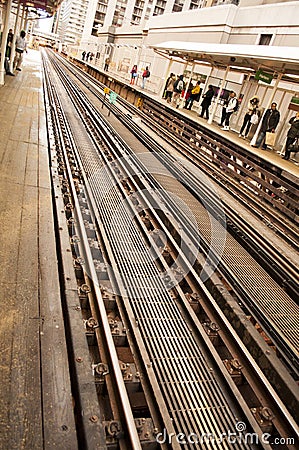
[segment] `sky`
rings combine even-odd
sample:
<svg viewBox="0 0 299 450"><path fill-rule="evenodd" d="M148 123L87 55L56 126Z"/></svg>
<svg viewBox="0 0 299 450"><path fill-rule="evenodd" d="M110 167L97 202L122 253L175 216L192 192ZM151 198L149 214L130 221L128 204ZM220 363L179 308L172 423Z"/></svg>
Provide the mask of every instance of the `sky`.
<svg viewBox="0 0 299 450"><path fill-rule="evenodd" d="M41 19L37 22L39 22L38 26L39 30L43 31L44 32L51 32L51 28L53 20L53 18L48 18L50 19Z"/></svg>

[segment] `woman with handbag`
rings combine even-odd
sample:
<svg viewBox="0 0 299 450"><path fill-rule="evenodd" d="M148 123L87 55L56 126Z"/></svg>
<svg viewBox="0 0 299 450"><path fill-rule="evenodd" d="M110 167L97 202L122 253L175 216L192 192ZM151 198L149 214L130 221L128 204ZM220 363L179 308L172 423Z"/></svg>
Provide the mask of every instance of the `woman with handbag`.
<svg viewBox="0 0 299 450"><path fill-rule="evenodd" d="M299 112L297 112L295 116L291 118L289 122L291 126L287 134L287 138L285 148L285 154L282 159L289 160L291 151L296 151L292 146L295 142L296 140L297 142L297 146L298 148L299 132Z"/></svg>
<svg viewBox="0 0 299 450"><path fill-rule="evenodd" d="M259 99L257 96L253 96L249 101L248 104L248 108L243 121L242 128L241 126L239 137L243 137L246 138L250 130L252 124L257 124L259 119L259 110L258 112ZM243 133L245 129L245 133L243 135Z"/></svg>
<svg viewBox="0 0 299 450"><path fill-rule="evenodd" d="M130 73L131 73L131 79L130 84L134 84L135 82L135 77L136 79L138 75L137 70L137 65L133 65L132 69Z"/></svg>

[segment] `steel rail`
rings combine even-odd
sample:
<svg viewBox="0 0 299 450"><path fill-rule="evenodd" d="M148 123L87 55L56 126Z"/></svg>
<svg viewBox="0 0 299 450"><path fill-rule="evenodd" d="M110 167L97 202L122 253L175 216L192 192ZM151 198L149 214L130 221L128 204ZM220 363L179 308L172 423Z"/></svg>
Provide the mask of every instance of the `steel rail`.
<svg viewBox="0 0 299 450"><path fill-rule="evenodd" d="M251 311L259 322L261 323L263 327L266 327L267 332L269 335L269 329L272 330L276 330L274 334L271 330L270 335L274 341L279 347L282 353L286 356L289 361L289 364L295 368L295 370L298 370L298 360L296 348L296 344L294 342L293 351L289 349L288 343L285 343L279 326L278 327L274 320L270 320L265 314L267 313L261 313L260 308L260 303L258 308L255 307L255 302L251 298L249 291L244 288L239 287L237 291L241 296L247 300L246 305ZM222 264L223 269L224 268L226 276L228 276L231 282L237 286L234 274L232 272L225 264ZM142 133L136 126L135 124L130 123L131 129L135 130L135 134L138 134L139 138ZM149 142L148 146L155 149L155 144L145 136L145 139ZM176 166L172 171L177 175L179 173ZM198 184L197 186L193 191L196 195L196 191L198 188ZM164 164L167 162L165 158L163 162ZM293 313L292 305L290 305L292 312ZM219 258L216 254L214 258ZM283 291L281 291L281 295L284 295ZM157 153L158 159L159 157L159 153ZM167 159L170 159L167 154ZM208 249L208 242L206 246ZM185 218L186 221L189 218ZM286 310L284 314L286 315ZM288 340L291 338L289 336ZM170 167L170 164L167 165Z"/></svg>
<svg viewBox="0 0 299 450"><path fill-rule="evenodd" d="M176 136L166 131L164 126L160 124L160 117L169 117L168 122L173 123L176 119L180 125L184 122L184 127L189 127L193 131L190 133L184 129L184 134L189 136L190 141L187 141L188 148L183 149L183 154L188 158L189 153L193 155L206 169L214 180L219 183L218 177L223 181L223 186L231 183L238 192L236 195L231 189L227 191L236 196L240 202L241 193L240 184L232 183L230 178L222 170L216 174L214 169L218 170L214 165L212 169L208 164L207 158L200 155L196 146L194 137L201 136L201 144L207 143L208 152L213 156L213 148L221 145L230 152L232 149L227 147L227 139L219 135L216 141L210 130L195 122L191 117L183 116L177 111L172 109L158 101L140 93L140 94L146 105L145 112L139 108L138 109L125 100L120 98L119 102L124 105L129 110L143 118L147 126L152 126L155 132L166 136L180 147L182 143L182 139L178 140ZM258 162L258 158L254 158L253 154L246 154L246 150L240 147L236 144L230 143L233 148L234 158L241 158L246 156L246 163L250 162L250 166L263 172ZM292 202L292 198L284 194L271 185L267 185L265 181L261 178L257 177L248 170L242 165L236 167L237 171L244 173L271 190L286 201ZM255 213L274 227L276 209L271 210L271 217L267 218L267 214L261 216L256 208ZM282 176L279 178L273 173L267 172L269 176L279 183L281 181L287 187L290 180ZM103 87L103 83L101 83L88 73L84 72L84 76L87 77L99 86ZM263 208L262 204L256 200L256 196L251 196L250 203L255 203L257 208ZM285 237L285 230L281 230L277 227L276 231L281 237ZM280 207L276 201L269 197L269 201L274 204L274 208ZM226 160L226 163L233 163L225 154L220 155ZM78 73L78 68L75 64L68 61L68 67L72 64ZM292 224L288 222L286 230L290 233L290 228ZM243 203L244 206L248 207L248 203L245 196ZM297 239L297 232L292 233L293 239ZM251 194L248 190L249 186L247 186L247 195ZM192 145L196 151L192 151ZM277 220L278 225L281 219ZM290 190L294 187L290 185ZM223 165L222 169L227 167ZM81 73L83 69L79 69ZM90 88L91 92L94 89ZM294 206L296 209L296 202Z"/></svg>
<svg viewBox="0 0 299 450"><path fill-rule="evenodd" d="M224 208L234 227L237 226L241 233L245 233L247 237L254 234L255 238L252 243L259 253L261 248L265 248L268 254L274 254L269 258L268 266L270 266L272 271L274 271L273 264L273 260L277 261L275 270L280 278L281 282L286 282L286 288L293 292L295 298L297 297L298 281L298 275L297 266L291 264L291 262L280 254L274 246L267 242L262 238L258 239L256 231L251 229L253 228L248 225L245 227L231 208L228 208L224 203ZM189 147L188 152L192 157L188 156L186 146L183 151L178 148L176 149L182 152L182 154L194 163L198 163L202 164L204 160ZM135 135L144 137L145 133L135 124L128 120L128 117L123 116L118 118L127 126L135 130ZM145 119L148 127L151 118L138 110L138 114ZM137 110L121 98L120 102L125 104L127 108L133 109L136 113ZM89 90L98 96L99 92L90 87ZM156 148L151 139L148 146L149 147ZM117 107L110 105L115 114L117 113ZM182 142L177 140L174 141L182 147ZM162 152L164 151L160 146L157 151ZM246 168L242 168L243 171L250 173ZM155 120L155 127L159 126ZM171 154L166 156L171 158ZM255 241L259 240L257 245ZM220 144L216 140L215 143ZM250 233L246 233L249 229ZM83 75L88 76L88 73ZM275 191L274 187L271 189ZM89 78L93 79L90 75Z"/></svg>
<svg viewBox="0 0 299 450"><path fill-rule="evenodd" d="M277 407L282 411L284 411L285 416L288 417L289 424L293 432L296 432L296 425L290 415L270 384L256 364L249 355L248 351L247 351L245 346L240 341L238 346L242 347L242 353L246 354L251 368L255 370L259 377L267 387L267 389L271 394ZM199 278L195 271L189 266L190 273L191 272L203 291L204 291L206 296L209 298L209 302L214 304L215 302L210 294L207 289ZM219 307L217 305L217 313L221 318L221 322L225 324L225 328L229 331L229 322L224 316ZM164 226L162 221L158 218L160 217L156 215L156 219L160 226L166 232L168 231ZM169 237L169 241L172 241L172 245L175 246L177 245L171 235ZM146 203L147 200L146 197L141 194L143 202ZM140 172L140 166L137 166L134 172ZM145 207L152 210L151 204L148 203ZM150 187L145 184L145 188L149 191ZM155 328L152 329L152 330L156 337ZM159 320L158 317L154 317L154 320ZM150 318L150 313L145 316ZM138 177L146 183L143 179L143 177ZM177 253L179 253L179 249L177 248ZM180 355L183 357L186 355ZM153 210L153 215L155 214ZM188 261L185 262L188 264Z"/></svg>
<svg viewBox="0 0 299 450"><path fill-rule="evenodd" d="M109 350L109 354L118 392L119 397L123 409L130 441L132 446L132 450L141 450L141 446L140 441L134 420L130 403L122 374L120 368L118 356L115 347L101 291L98 283L93 282L93 287L97 304L100 314L103 329ZM76 223L76 227L78 231L85 250L84 259L87 271L90 275L91 280L97 280L97 275L94 264L82 215L72 175L72 172L66 151L63 147L64 161L68 180L74 206L74 211ZM57 92L54 99L59 106L60 113L63 119L65 131L68 135L68 139L73 149L77 146L72 136L72 132L68 125L68 121L64 112L67 102L64 98L64 105L62 106L61 101ZM52 85L52 93L54 89L55 82L52 77L53 87Z"/></svg>
<svg viewBox="0 0 299 450"><path fill-rule="evenodd" d="M110 217L109 216L109 209L107 212L107 207L109 207L112 215L118 205L118 196L116 193L109 197L109 204L104 204L104 210L102 213L102 221L106 222L106 233L109 232ZM167 304L172 303L175 308L176 316L179 317L178 311L169 295L165 293L165 289L158 276L157 280L156 293L152 292L152 298L156 298L157 301L164 298ZM172 352L174 352L173 346L169 345L162 347L160 342L159 348L159 352L165 355L165 351L168 353L173 365L173 356L177 354ZM180 324L182 328L179 329L179 333L176 332L176 339L183 339L180 337L190 334L183 320L180 320ZM231 417L231 427L235 419L235 414L230 414L226 406L225 410L227 414L223 414L222 424L226 423L227 427L229 426L228 418ZM128 270L132 270L125 261L118 261L119 265L123 264L124 273ZM147 273L150 267L154 275L156 271L150 260L146 265ZM136 263L136 265L130 273L130 275L135 275L136 268L140 268L138 257ZM146 284L144 287L140 286L138 296L142 296L143 289L145 288L145 296L147 293L146 291L147 287ZM204 373L204 378L208 380L211 378L211 374L209 370ZM133 233L133 241L140 239L139 233ZM189 349L193 349L199 352L199 350L194 344L188 346ZM222 391L219 387L218 390L219 398L217 398L219 405L219 400L222 396ZM129 294L131 290L131 285L125 285ZM172 369L172 373L175 374L176 370L176 365ZM172 335L174 331L171 327L169 331ZM194 337L190 336L190 343L192 343ZM100 211L103 205L98 205ZM113 247L117 252L117 245ZM198 379L198 375L194 375L196 380ZM165 339L163 339L163 345L165 345ZM199 387L198 383L194 386ZM140 306L135 304L134 306L138 307ZM169 337L172 342L172 338L169 335ZM200 370L200 364L197 369ZM130 217L129 217L129 224L131 219ZM156 307L153 311L157 309L157 303ZM176 351L180 351L178 347ZM132 293L134 296L134 289ZM221 428L219 425L219 431ZM242 448L244 448L243 444Z"/></svg>

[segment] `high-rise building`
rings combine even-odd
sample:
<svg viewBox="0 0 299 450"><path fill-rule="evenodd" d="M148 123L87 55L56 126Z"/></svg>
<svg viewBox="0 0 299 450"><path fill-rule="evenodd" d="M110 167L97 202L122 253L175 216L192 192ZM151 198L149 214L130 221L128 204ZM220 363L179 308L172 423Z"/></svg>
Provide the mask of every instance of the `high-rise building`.
<svg viewBox="0 0 299 450"><path fill-rule="evenodd" d="M149 20L164 15L185 13L192 10L198 10L205 8L218 7L224 5L235 5L241 7L250 7L283 3L291 1L289 0L108 0L64 0L61 6L56 32L60 35L62 42L66 44L74 44L85 50L89 48L94 51L98 43L114 43L116 34L121 35L121 30L124 29L124 34L134 36L141 35ZM214 12L211 9L211 17ZM177 23L177 18L174 19Z"/></svg>
<svg viewBox="0 0 299 450"><path fill-rule="evenodd" d="M80 45L81 40L85 24L88 5L89 1L87 0L64 0L62 4L57 25L57 34L59 35L60 41L64 44L69 44Z"/></svg>

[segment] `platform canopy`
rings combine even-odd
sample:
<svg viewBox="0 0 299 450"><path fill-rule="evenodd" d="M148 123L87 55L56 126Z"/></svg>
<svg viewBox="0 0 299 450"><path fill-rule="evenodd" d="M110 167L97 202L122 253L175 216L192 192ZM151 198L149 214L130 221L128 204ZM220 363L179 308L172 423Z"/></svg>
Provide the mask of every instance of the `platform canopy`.
<svg viewBox="0 0 299 450"><path fill-rule="evenodd" d="M64 0L20 0L20 3L24 5L25 7L35 9L38 11L45 12L49 16L53 15L62 2Z"/></svg>
<svg viewBox="0 0 299 450"><path fill-rule="evenodd" d="M158 53L166 57L178 60L190 61L200 63L208 64L214 67L225 68L229 66L231 70L242 71L254 71L262 69L291 76L296 75L299 77L299 55L298 48L294 47L255 45L223 44L190 42L169 41L150 46Z"/></svg>

